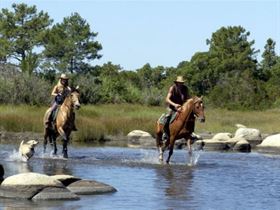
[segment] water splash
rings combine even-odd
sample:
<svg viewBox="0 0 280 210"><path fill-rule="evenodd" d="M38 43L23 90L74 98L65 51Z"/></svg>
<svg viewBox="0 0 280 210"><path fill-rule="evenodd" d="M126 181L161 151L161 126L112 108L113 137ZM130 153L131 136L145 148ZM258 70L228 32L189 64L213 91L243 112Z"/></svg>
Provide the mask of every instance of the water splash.
<svg viewBox="0 0 280 210"><path fill-rule="evenodd" d="M153 164L160 164L159 160L158 159L158 152L153 150L150 150L140 149L140 153L137 159L126 159L128 158L122 159L122 162L127 163L136 163Z"/></svg>
<svg viewBox="0 0 280 210"><path fill-rule="evenodd" d="M65 159L62 154L60 155L56 154L58 155L53 154L53 151L47 152L40 151L38 154L39 158L46 159L51 159L49 158L54 159Z"/></svg>
<svg viewBox="0 0 280 210"><path fill-rule="evenodd" d="M23 162L27 162L27 159L21 156L19 152L15 149L12 151L13 152L9 154L6 159L8 161Z"/></svg>
<svg viewBox="0 0 280 210"><path fill-rule="evenodd" d="M188 166L193 166L197 165L200 155L201 151L199 150L193 150L190 156L189 157L189 161Z"/></svg>
<svg viewBox="0 0 280 210"><path fill-rule="evenodd" d="M158 164L160 163L158 157L158 153L157 151L147 150L142 150L140 151L143 156L142 157L140 160L140 162L154 164Z"/></svg>

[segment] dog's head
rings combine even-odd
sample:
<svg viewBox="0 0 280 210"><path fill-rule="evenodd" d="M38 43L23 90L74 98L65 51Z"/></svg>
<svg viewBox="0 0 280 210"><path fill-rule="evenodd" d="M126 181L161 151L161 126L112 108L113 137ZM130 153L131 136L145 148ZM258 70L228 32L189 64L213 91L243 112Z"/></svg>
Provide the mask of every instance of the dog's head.
<svg viewBox="0 0 280 210"><path fill-rule="evenodd" d="M25 143L26 144L30 146L30 148L34 148L39 142L36 140L30 140Z"/></svg>

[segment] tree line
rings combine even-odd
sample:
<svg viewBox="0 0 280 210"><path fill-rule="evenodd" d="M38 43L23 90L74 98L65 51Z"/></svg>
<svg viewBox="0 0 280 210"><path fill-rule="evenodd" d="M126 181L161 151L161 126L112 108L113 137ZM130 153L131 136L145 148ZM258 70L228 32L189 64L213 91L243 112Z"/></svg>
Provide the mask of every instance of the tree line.
<svg viewBox="0 0 280 210"><path fill-rule="evenodd" d="M222 27L215 31L206 42L209 47L208 51L195 53L189 61L182 61L175 67L167 67L161 66L153 67L148 63L136 70L123 69L120 65L109 62L100 66L94 65L94 61L101 58L102 44L97 41L98 33L92 30L86 20L76 13L64 18L62 22L54 24L47 12L37 10L36 6L32 6L23 3L19 4L13 4L11 9L5 8L0 11L0 103L41 105L49 103L51 87L55 84L60 73L68 73L71 78L71 85L79 85L81 89L81 101L87 104L110 103L137 103L151 105L163 105L168 88L173 82L177 75L183 75L187 80L187 84L192 95L201 95L205 96L206 103L212 106L231 109L262 109L274 107L278 107L280 103L280 59L275 50L276 43L272 38L268 38L261 56L261 61L257 61L257 56L261 51L254 49L254 40L250 40L250 32L241 26L232 26Z"/></svg>

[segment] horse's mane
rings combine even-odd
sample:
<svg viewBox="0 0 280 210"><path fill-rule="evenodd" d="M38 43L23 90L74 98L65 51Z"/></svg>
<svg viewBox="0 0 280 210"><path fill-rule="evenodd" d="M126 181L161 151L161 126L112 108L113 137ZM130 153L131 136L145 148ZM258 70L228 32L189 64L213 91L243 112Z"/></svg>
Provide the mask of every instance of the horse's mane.
<svg viewBox="0 0 280 210"><path fill-rule="evenodd" d="M194 104L200 101L202 101L202 98L197 96L194 96L190 98L185 101L182 106L184 107L188 104L192 102Z"/></svg>

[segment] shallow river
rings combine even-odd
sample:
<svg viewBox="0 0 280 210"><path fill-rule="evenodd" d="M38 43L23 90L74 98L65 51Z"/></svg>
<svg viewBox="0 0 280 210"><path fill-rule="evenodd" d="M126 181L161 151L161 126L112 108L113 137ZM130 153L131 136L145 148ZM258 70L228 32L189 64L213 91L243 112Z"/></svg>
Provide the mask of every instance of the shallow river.
<svg viewBox="0 0 280 210"><path fill-rule="evenodd" d="M191 162L185 150L175 150L170 165L159 164L156 150L136 149L113 147L69 147L69 160L58 157L52 159L49 154L43 154L41 146L36 147L36 155L27 163L21 161L17 151L18 145L0 145L0 160L5 169L5 177L24 172L36 172L50 175L57 174L68 174L87 179L91 179L111 185L117 189L116 193L100 195L81 196L79 201L30 201L22 200L0 199L0 209L65 209L69 210L80 209L128 209L158 210L171 209L241 209L280 209L280 156L274 156L255 153L231 153L209 152L195 152Z"/></svg>

